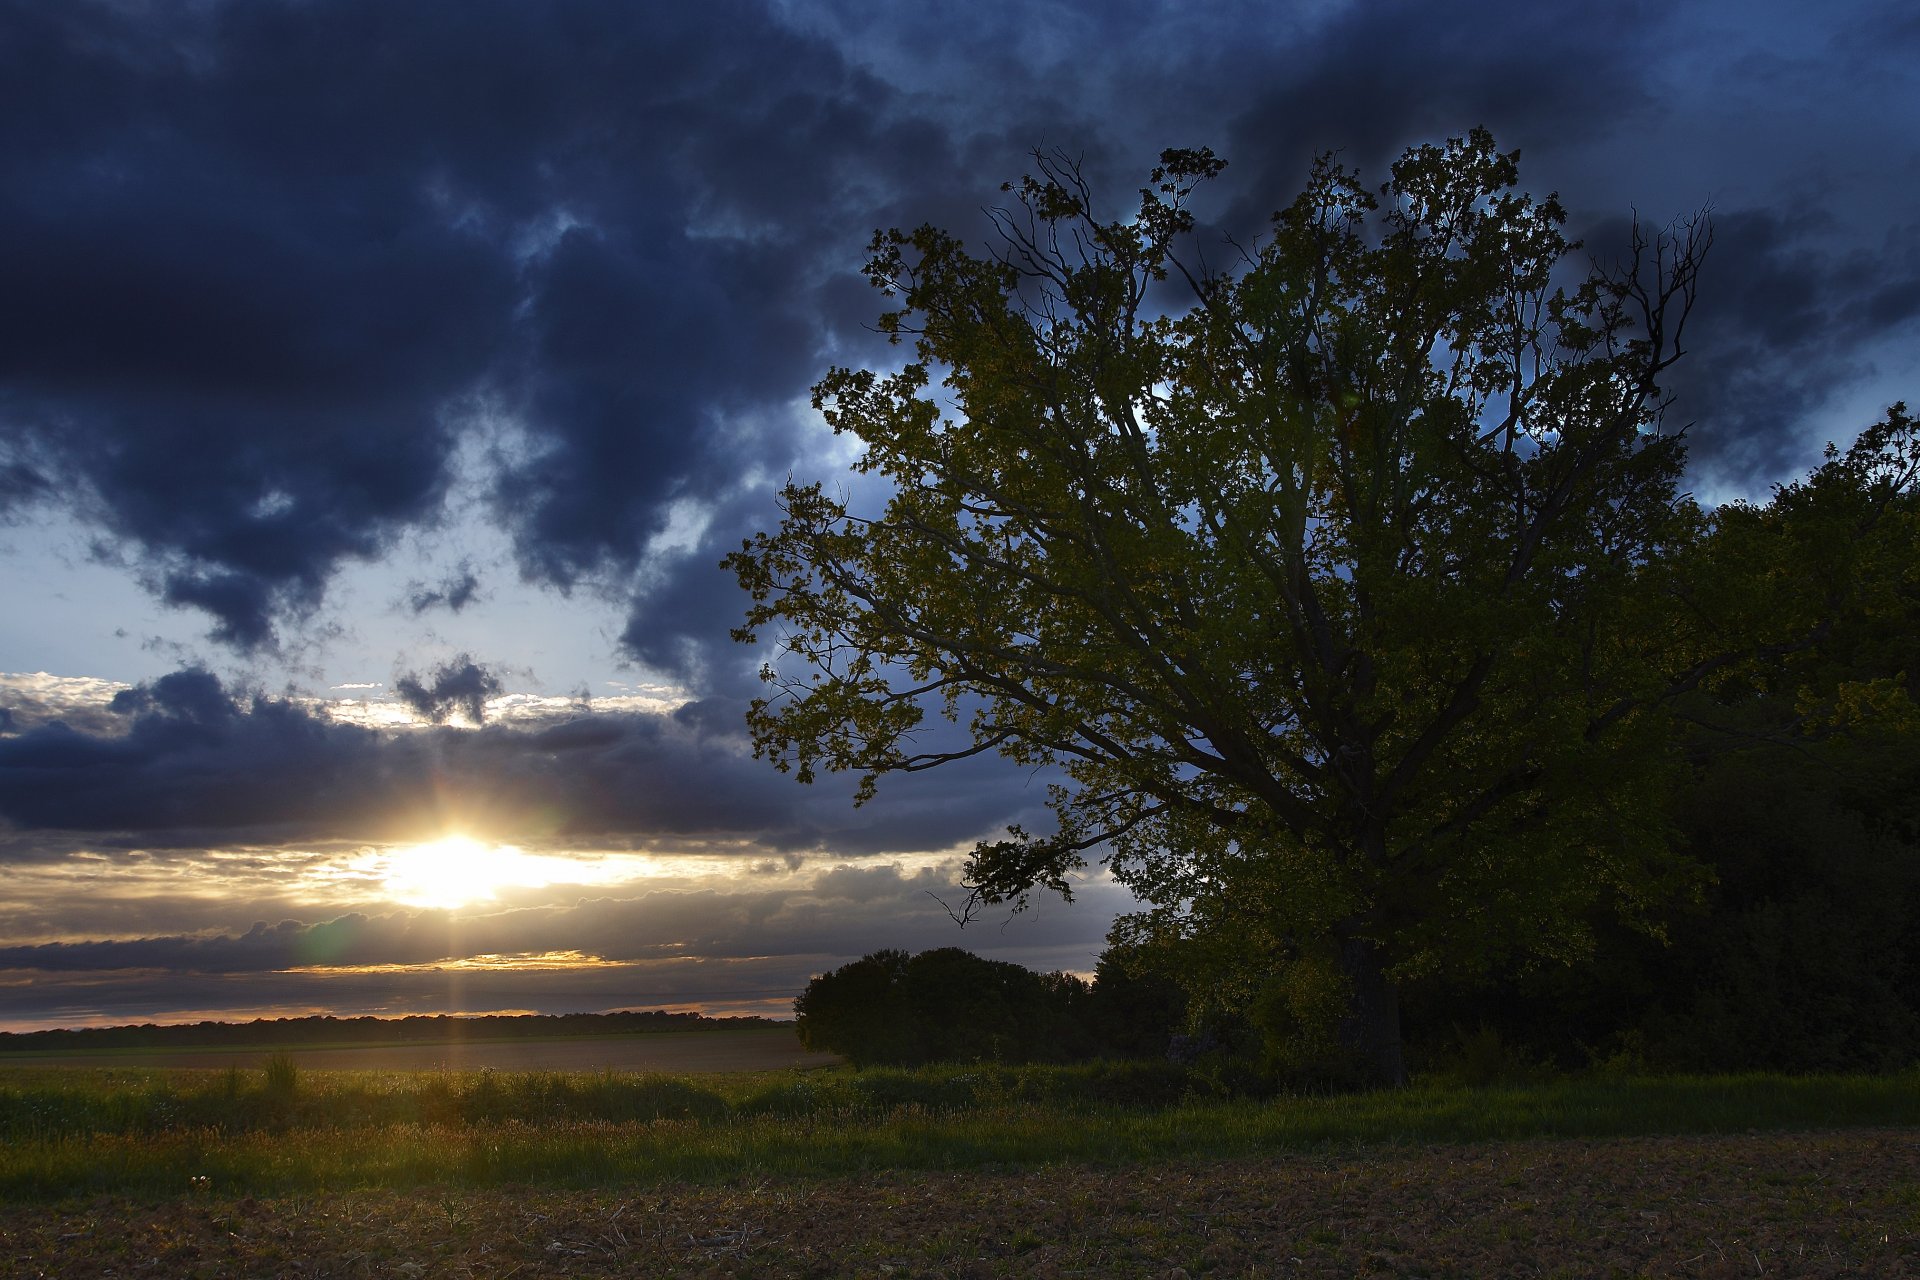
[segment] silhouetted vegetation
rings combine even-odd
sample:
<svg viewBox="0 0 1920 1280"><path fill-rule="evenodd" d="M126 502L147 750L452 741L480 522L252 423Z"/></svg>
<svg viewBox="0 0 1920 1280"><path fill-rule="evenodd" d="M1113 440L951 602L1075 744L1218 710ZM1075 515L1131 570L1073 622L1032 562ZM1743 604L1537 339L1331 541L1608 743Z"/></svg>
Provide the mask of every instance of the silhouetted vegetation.
<svg viewBox="0 0 1920 1280"><path fill-rule="evenodd" d="M1805 701L1758 693L1729 701L1703 700L1688 744L1690 775L1671 808L1675 841L1701 866L1704 878L1697 899L1668 908L1661 920L1664 939L1620 929L1597 929L1594 953L1577 964L1511 972L1472 988L1423 983L1408 991L1409 1034L1434 1066L1458 1062L1463 1043L1478 1042L1483 1064L1495 1060L1487 1046L1500 1043L1509 1073L1530 1064L1567 1068L1597 1063L1635 1069L1889 1070L1920 1061L1920 833L1914 818L1920 790L1920 750L1910 734L1806 732Z"/></svg>
<svg viewBox="0 0 1920 1280"><path fill-rule="evenodd" d="M589 1014L448 1016L414 1015L394 1018L314 1016L233 1022L204 1021L190 1024L146 1024L99 1028L55 1029L23 1033L0 1033L0 1053L27 1051L89 1051L126 1048L240 1048L274 1046L419 1044L495 1040L523 1040L635 1034L776 1025L773 1020L756 1017L709 1018L694 1012L634 1011Z"/></svg>
<svg viewBox="0 0 1920 1280"><path fill-rule="evenodd" d="M1698 869L1695 889L1655 906L1643 931L1593 920L1593 949L1563 965L1507 968L1482 985L1423 982L1407 992L1410 1032L1435 1064L1459 1059L1462 1044L1475 1044L1483 1065L1504 1056L1509 1072L1535 1065L1678 1069L1887 1070L1920 1061L1920 583L1920 438L1904 406L1896 405L1848 451L1829 450L1827 462L1764 506L1723 509L1687 588L1697 594L1735 590L1754 612L1817 619L1802 635L1772 618L1773 648L1675 703L1670 731L1676 763L1667 813L1669 840Z"/></svg>
<svg viewBox="0 0 1920 1280"><path fill-rule="evenodd" d="M888 299L878 326L908 354L897 371L836 367L814 387L814 405L892 492L878 515L819 484L788 483L779 524L726 559L751 601L736 638L779 647L747 719L758 751L806 781L823 769L857 774L863 800L882 778L996 751L1026 766L1056 765L1055 830L980 841L967 866L971 908L1060 891L1091 851L1146 905L1116 931L1119 948L1185 989L1195 1054L1329 1085L1403 1083L1403 1037L1472 1042L1478 1059L1510 1032L1533 1046L1701 1063L1906 1061L1915 1047L1912 971L1912 776L1886 763L1920 727L1913 636L1920 631L1920 439L1903 405L1766 504L1703 509L1685 491L1685 433L1667 429L1668 388L1712 236L1705 220L1628 236L1620 259L1573 283L1562 207L1519 190L1518 160L1481 131L1404 155L1377 189L1326 157L1255 245L1213 258L1189 202L1224 166L1209 150L1164 152L1132 216L1109 222L1073 159L1045 152L994 218L991 250L933 226L877 233L866 272ZM1047 1001L1003 1009L1010 978L941 1027L881 965L842 979L900 1009L844 1039L869 1060L1027 1055ZM966 740L933 750L920 729L940 715ZM1894 789L1857 796L1862 771Z"/></svg>
<svg viewBox="0 0 1920 1280"><path fill-rule="evenodd" d="M1660 708L1750 637L1678 606L1662 571L1702 525L1679 491L1685 451L1660 418L1710 235L1704 224L1631 237L1626 261L1566 289L1564 210L1518 190L1518 159L1482 131L1405 153L1378 191L1326 157L1256 245L1213 266L1189 202L1224 166L1209 150L1163 152L1133 216L1107 221L1073 160L1043 153L994 223L1001 242L984 255L934 226L878 234L866 273L890 300L879 327L912 354L897 373L834 368L813 391L826 422L865 445L858 467L893 482L884 514L857 514L820 484L785 487L782 524L726 560L752 598L740 639L767 635L800 661L763 668L776 691L748 711L757 749L806 779L822 768L877 778L990 751L1064 772L1049 794L1059 831L980 841L967 868L975 905L1059 890L1092 849L1145 904L1130 935L1211 967L1185 979L1257 1026L1273 1063L1380 1084L1404 1082L1399 988L1412 973L1476 980L1515 960L1557 959L1583 948L1594 912L1634 915L1683 871L1651 812L1665 778ZM932 714L964 727L965 747L929 752L915 730Z"/></svg>
<svg viewBox="0 0 1920 1280"><path fill-rule="evenodd" d="M1185 996L1165 975L1136 974L1112 958L1103 960L1092 984L1069 972L1037 973L1015 964L985 959L958 948L943 948L912 955L900 950L881 950L812 980L795 1002L798 1034L807 1048L839 1053L857 1066L950 1063L1028 1063L1164 1057L1172 1035L1183 1026Z"/></svg>

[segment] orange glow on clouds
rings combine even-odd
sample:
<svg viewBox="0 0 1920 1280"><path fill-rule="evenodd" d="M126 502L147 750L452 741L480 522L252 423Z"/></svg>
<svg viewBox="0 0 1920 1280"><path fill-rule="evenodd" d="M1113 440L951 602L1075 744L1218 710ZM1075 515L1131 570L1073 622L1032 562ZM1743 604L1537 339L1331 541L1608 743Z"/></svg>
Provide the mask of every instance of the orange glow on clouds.
<svg viewBox="0 0 1920 1280"><path fill-rule="evenodd" d="M593 968L623 967L622 963L575 950L501 954L490 953L419 963L400 963L349 965L307 965L277 971L283 973L341 975L526 970L548 971Z"/></svg>

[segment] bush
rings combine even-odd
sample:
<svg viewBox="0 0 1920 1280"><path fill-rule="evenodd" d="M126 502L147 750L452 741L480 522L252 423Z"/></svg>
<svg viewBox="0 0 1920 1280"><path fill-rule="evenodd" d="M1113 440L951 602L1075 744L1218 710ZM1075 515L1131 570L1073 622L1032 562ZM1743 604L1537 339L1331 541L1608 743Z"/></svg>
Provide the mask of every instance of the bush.
<svg viewBox="0 0 1920 1280"><path fill-rule="evenodd" d="M269 1095L279 1099L290 1099L297 1092L299 1075L297 1064L291 1055L283 1052L278 1052L271 1055L264 1064L265 1089Z"/></svg>
<svg viewBox="0 0 1920 1280"><path fill-rule="evenodd" d="M795 1002L798 1036L809 1050L840 1053L857 1067L921 1060L921 1047L916 1041L905 990L905 971L910 957L902 950L881 950L812 980Z"/></svg>
<svg viewBox="0 0 1920 1280"><path fill-rule="evenodd" d="M1086 1028L1090 992L1086 982L1068 973L1038 974L1017 965L984 959L958 948L941 948L913 955L884 949L812 980L795 1003L799 1035L807 1048L841 1053L856 1066L908 1066L932 1062L1009 1063L1068 1060L1092 1055L1093 1040Z"/></svg>
<svg viewBox="0 0 1920 1280"><path fill-rule="evenodd" d="M1192 1084L1188 1070L1164 1059L1159 1061L1111 1061L1094 1064L1089 1080L1089 1091L1094 1101L1102 1104L1151 1109L1160 1109L1177 1105L1188 1093Z"/></svg>

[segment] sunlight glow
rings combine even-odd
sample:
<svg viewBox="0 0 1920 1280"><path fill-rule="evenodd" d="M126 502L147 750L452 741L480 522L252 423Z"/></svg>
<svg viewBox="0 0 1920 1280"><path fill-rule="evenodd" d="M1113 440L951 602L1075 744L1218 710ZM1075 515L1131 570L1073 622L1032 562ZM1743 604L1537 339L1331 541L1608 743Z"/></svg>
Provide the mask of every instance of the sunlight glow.
<svg viewBox="0 0 1920 1280"><path fill-rule="evenodd" d="M7 888L22 891L22 877L44 884L46 893L69 893L78 885L102 894L137 881L145 892L160 886L177 893L182 880L199 882L210 896L296 891L302 900L335 911L365 911L385 905L447 910L571 900L581 892L685 891L746 882L762 888L805 888L849 860L813 861L772 857L743 841L693 842L667 849L526 848L461 834L417 844L377 845L297 851L245 848L200 855L190 860L154 858L131 867L66 861L50 872L18 867ZM965 854L964 849L936 855L889 854L861 860L913 871L952 864ZM34 941L63 941L62 934Z"/></svg>
<svg viewBox="0 0 1920 1280"><path fill-rule="evenodd" d="M529 854L513 846L487 844L463 835L451 835L429 843L391 850L382 855L382 887L394 901L417 907L451 909L495 898L502 890L514 888L539 888L574 877L578 870L567 859Z"/></svg>

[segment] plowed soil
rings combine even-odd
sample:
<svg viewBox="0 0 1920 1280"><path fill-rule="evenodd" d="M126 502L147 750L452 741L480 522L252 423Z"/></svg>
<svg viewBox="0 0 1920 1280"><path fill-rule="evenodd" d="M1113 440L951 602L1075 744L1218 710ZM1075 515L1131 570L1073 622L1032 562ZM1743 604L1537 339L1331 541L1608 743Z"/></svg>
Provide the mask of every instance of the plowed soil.
<svg viewBox="0 0 1920 1280"><path fill-rule="evenodd" d="M1821 1133L1373 1148L1343 1153L1112 1168L1050 1167L793 1182L586 1191L437 1189L259 1200L196 1187L160 1204L107 1199L47 1208L0 1207L0 1276L576 1277L620 1276L891 1277L1637 1277L1920 1277L1920 1134L1902 1129Z"/></svg>

